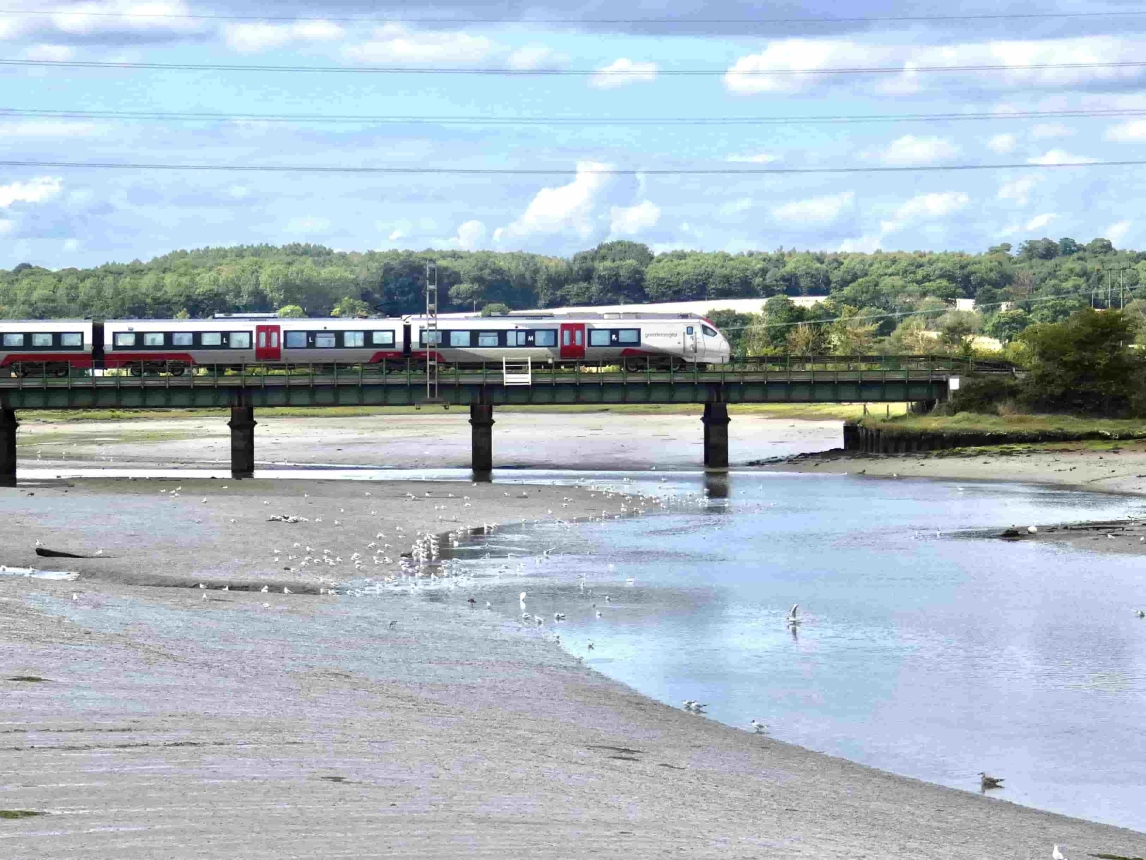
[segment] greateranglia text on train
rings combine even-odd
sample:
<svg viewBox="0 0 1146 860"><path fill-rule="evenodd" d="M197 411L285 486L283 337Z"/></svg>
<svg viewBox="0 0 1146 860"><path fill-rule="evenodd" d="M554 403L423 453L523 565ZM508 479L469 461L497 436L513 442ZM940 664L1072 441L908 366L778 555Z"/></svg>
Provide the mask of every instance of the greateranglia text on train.
<svg viewBox="0 0 1146 860"><path fill-rule="evenodd" d="M430 349L442 365L474 366L506 360L561 365L581 362L620 365L631 371L726 364L730 359L729 342L708 319L692 314L617 313L577 314L516 313L497 317L441 317L434 331L425 317L361 319L264 317L253 315L196 320L0 320L0 373L23 375L66 375L75 370L125 369L133 374L167 373L178 376L196 367L327 365L371 366L383 370L424 363Z"/></svg>

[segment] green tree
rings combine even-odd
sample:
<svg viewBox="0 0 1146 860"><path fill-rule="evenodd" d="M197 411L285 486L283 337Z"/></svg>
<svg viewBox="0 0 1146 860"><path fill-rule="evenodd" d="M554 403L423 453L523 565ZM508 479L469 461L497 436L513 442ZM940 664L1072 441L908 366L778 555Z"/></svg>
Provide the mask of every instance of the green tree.
<svg viewBox="0 0 1146 860"><path fill-rule="evenodd" d="M485 305L480 312L482 317L500 316L509 314L511 309L506 304L500 303L491 303Z"/></svg>
<svg viewBox="0 0 1146 860"><path fill-rule="evenodd" d="M1025 330L1031 322L1026 312L1020 309L997 312L984 326L984 333L989 336L998 339L1001 343L1006 344L1010 342Z"/></svg>
<svg viewBox="0 0 1146 860"><path fill-rule="evenodd" d="M304 318L308 315L300 305L285 305L277 310L277 316L281 318Z"/></svg>
<svg viewBox="0 0 1146 860"><path fill-rule="evenodd" d="M1037 407L1049 410L1110 416L1130 413L1132 406L1140 405L1143 386L1143 359L1131 346L1137 333L1137 322L1125 313L1117 311L1097 311L1087 308L1058 323L1047 323L1030 326L1021 336L1029 355L1029 372L1023 383L1027 400Z"/></svg>

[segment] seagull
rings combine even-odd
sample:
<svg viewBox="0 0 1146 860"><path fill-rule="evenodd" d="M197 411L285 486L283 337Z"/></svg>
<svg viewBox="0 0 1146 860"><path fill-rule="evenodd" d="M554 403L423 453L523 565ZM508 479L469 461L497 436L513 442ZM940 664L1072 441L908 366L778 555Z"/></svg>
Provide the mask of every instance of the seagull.
<svg viewBox="0 0 1146 860"><path fill-rule="evenodd" d="M391 620L388 624L387 629L391 630L396 628L397 622L396 620Z"/></svg>
<svg viewBox="0 0 1146 860"><path fill-rule="evenodd" d="M1057 843L1053 845L1052 852L1052 860L1067 860L1067 859L1060 849L1059 845Z"/></svg>
<svg viewBox="0 0 1146 860"><path fill-rule="evenodd" d="M789 613L786 620L788 626L793 627L800 625L802 621L798 616L798 604L794 604Z"/></svg>
<svg viewBox="0 0 1146 860"><path fill-rule="evenodd" d="M283 594L290 594L292 593L289 588L284 586L283 590Z"/></svg>
<svg viewBox="0 0 1146 860"><path fill-rule="evenodd" d="M475 599L471 597L467 601L471 608L472 608L477 605L476 604L476 600Z"/></svg>
<svg viewBox="0 0 1146 860"><path fill-rule="evenodd" d="M488 601L485 603L485 607L487 610L492 609L492 603Z"/></svg>
<svg viewBox="0 0 1146 860"><path fill-rule="evenodd" d="M989 789L1002 788L1003 778L998 778L988 775L981 771L979 774L981 778L981 787L984 791Z"/></svg>
<svg viewBox="0 0 1146 860"><path fill-rule="evenodd" d="M269 591L269 586L265 586L261 589L261 593L268 593Z"/></svg>
<svg viewBox="0 0 1146 860"><path fill-rule="evenodd" d="M1138 618L1142 619L1146 618L1146 611L1139 609L1135 613Z"/></svg>
<svg viewBox="0 0 1146 860"><path fill-rule="evenodd" d="M750 723L754 730L756 734L765 734L767 729L766 725L754 719Z"/></svg>
<svg viewBox="0 0 1146 860"><path fill-rule="evenodd" d="M586 649L591 651L594 650L594 646L593 642L589 641Z"/></svg>

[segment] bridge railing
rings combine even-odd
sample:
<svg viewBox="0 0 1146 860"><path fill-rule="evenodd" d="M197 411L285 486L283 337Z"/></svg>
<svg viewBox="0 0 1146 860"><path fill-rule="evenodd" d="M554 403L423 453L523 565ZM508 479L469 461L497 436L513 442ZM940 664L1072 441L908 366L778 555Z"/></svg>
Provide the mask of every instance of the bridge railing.
<svg viewBox="0 0 1146 860"><path fill-rule="evenodd" d="M871 375L946 376L970 373L1014 373L1017 368L1009 363L940 355L859 355L855 356L786 355L740 358L723 365L662 366L655 357L617 362L549 362L532 364L532 384L617 380L636 384L642 381L684 381L729 382L760 378L779 379L835 374L857 379ZM110 369L41 366L30 370L0 369L0 387L93 386L115 386L159 380L168 385L191 386L294 384L404 384L424 384L425 364L412 358L375 364L339 364L335 363L188 365L184 362L144 361ZM504 385L505 365L499 361L468 365L441 365L438 378L442 384Z"/></svg>

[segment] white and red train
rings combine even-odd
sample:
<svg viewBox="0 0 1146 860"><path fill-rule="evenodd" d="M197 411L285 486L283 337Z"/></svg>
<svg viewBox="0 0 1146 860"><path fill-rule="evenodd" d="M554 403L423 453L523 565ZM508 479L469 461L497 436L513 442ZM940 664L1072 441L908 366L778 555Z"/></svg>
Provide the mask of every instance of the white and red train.
<svg viewBox="0 0 1146 860"><path fill-rule="evenodd" d="M200 320L0 321L0 373L30 375L66 375L70 369L126 369L135 374L160 372L179 375L196 366L393 365L424 361L431 348L442 364L470 365L531 359L534 363L598 362L624 364L630 370L728 363L730 355L729 343L709 320L692 314L643 314L627 312L561 316L549 314L518 314L496 317L441 317L433 333L424 317L343 320L331 318L226 317Z"/></svg>

